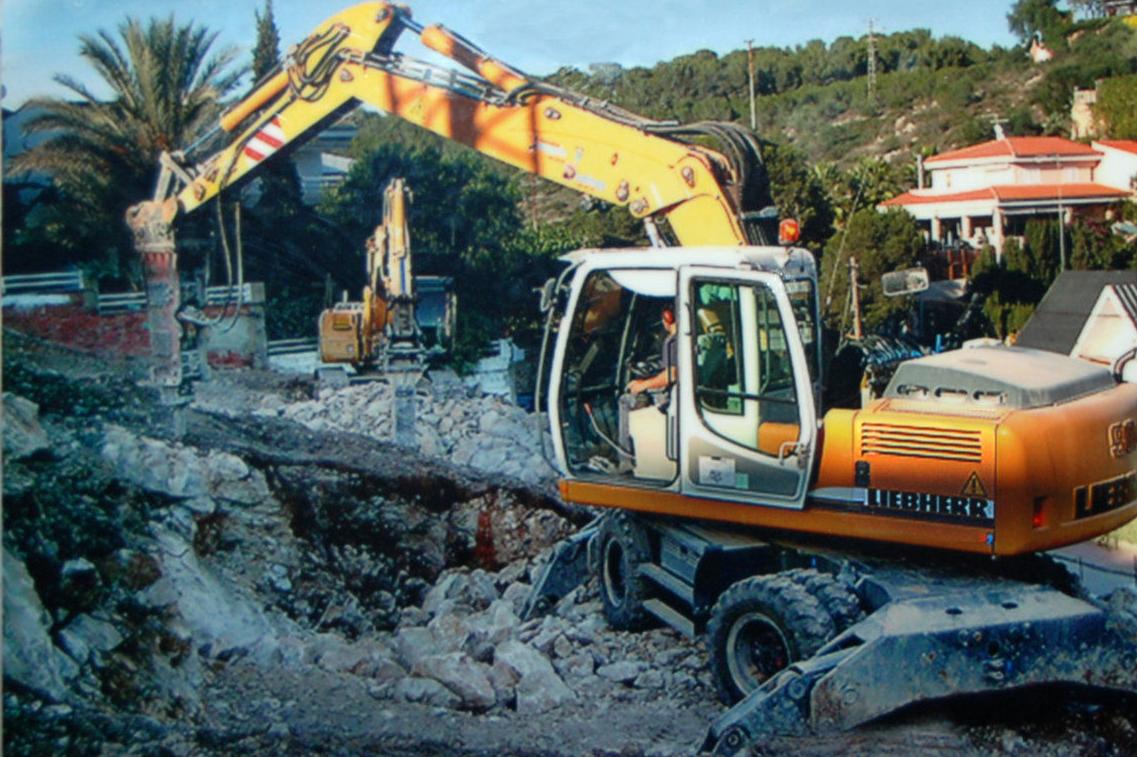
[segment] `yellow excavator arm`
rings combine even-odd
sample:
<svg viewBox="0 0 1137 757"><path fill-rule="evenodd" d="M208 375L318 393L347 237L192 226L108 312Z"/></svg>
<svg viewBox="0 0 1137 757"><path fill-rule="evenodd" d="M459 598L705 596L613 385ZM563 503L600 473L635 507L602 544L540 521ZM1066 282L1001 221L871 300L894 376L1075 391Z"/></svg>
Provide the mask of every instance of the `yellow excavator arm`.
<svg viewBox="0 0 1137 757"><path fill-rule="evenodd" d="M147 278L153 383L170 388L180 383L177 264L172 227L178 215L189 213L227 189L255 175L260 166L360 104L367 104L518 168L626 209L644 221L655 245L666 243L655 220L667 220L674 241L683 246L730 246L774 243L776 219L756 138L734 124L704 123L684 125L647 119L602 102L535 80L495 59L442 26L423 27L412 20L408 7L368 1L329 18L287 55L284 63L223 114L216 129L194 145L210 144L217 132L225 132L224 147L206 158L195 159L194 149L161 155L159 177L153 199L130 208L127 215ZM393 51L396 41L406 29L418 34L424 45L464 66L469 73L435 66ZM709 140L722 148L721 152L701 144Z"/></svg>
<svg viewBox="0 0 1137 757"><path fill-rule="evenodd" d="M175 196L179 213L189 212L256 171L261 163L363 102L513 166L629 210L636 218L666 217L679 245L737 245L775 240L758 238L743 206L750 187L758 187L766 219L771 216L760 159L754 139L730 124L698 124L687 127L645 119L609 105L537 81L494 59L442 26L421 27L412 21L408 8L372 1L351 8L325 21L311 36L291 51L283 67L222 116L219 128L236 135L221 151L195 165L185 165L175 156L164 160L157 201ZM472 74L444 69L392 52L399 35L408 29L418 34L425 45L467 67ZM706 136L724 141L730 156L681 138Z"/></svg>

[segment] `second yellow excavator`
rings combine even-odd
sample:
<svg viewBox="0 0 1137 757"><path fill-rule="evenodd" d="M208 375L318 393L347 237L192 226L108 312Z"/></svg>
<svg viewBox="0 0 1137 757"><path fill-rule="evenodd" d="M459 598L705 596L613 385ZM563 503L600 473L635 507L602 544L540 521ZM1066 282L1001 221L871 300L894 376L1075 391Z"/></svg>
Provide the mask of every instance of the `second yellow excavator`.
<svg viewBox="0 0 1137 757"><path fill-rule="evenodd" d="M366 243L368 277L361 301L341 302L322 312L319 318L319 352L322 363L350 365L358 370L378 369L384 373L409 373L417 376L424 369L426 353L415 314L416 296L408 217L412 194L404 179L394 177L384 190L383 219Z"/></svg>

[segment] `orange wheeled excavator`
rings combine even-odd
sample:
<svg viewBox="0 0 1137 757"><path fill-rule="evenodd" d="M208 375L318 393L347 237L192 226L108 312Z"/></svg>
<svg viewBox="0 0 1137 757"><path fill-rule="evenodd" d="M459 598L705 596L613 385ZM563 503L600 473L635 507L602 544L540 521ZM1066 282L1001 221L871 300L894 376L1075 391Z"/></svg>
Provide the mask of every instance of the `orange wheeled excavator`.
<svg viewBox="0 0 1137 757"><path fill-rule="evenodd" d="M1137 516L1137 385L1120 383L1112 370L1052 354L1012 348L969 349L911 360L899 367L882 398L856 411L819 408L823 375L816 267L812 253L780 242L758 142L734 125L652 121L524 75L440 26L420 27L405 6L371 1L329 18L271 75L224 115L219 127L232 136L224 150L194 162L182 154L164 156L157 194L130 214L149 273L158 383L181 379L170 356L176 345L170 277L176 269L171 221L252 174L271 149L281 150L362 102L519 168L627 209L647 224L655 248L577 251L541 297L547 321L539 394L563 499L606 513L558 548L534 588L528 612L544 610L590 574L597 578L607 618L620 629L660 620L688 635L706 633L715 683L726 702L740 702L713 725L706 747L731 755L768 732L857 725L919 700L1053 682L1137 691L1137 641L1100 606L1077 596L1056 566L1034 553L1102 535ZM409 30L470 73L439 69L393 50L399 34ZM654 400L627 392L630 381L663 374L669 379ZM676 314L674 346L661 347L663 308Z"/></svg>

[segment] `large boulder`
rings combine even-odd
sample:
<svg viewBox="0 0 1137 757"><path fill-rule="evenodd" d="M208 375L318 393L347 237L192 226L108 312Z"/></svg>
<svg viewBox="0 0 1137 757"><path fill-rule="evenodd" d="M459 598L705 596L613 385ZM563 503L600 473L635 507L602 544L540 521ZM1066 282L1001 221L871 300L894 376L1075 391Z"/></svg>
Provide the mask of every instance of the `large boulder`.
<svg viewBox="0 0 1137 757"><path fill-rule="evenodd" d="M496 695L488 676L489 668L459 652L424 657L415 664L412 673L417 676L433 679L444 685L461 699L464 708L476 711L483 711L492 707L496 702Z"/></svg>
<svg viewBox="0 0 1137 757"><path fill-rule="evenodd" d="M178 536L160 527L157 531L163 577L167 593L176 598L174 604L190 631L196 647L205 657L216 658L238 653L258 656L273 652L276 634L256 601L246 598L235 592L229 583L218 579L209 568L201 563L190 546Z"/></svg>
<svg viewBox="0 0 1137 757"><path fill-rule="evenodd" d="M99 656L104 655L114 650L123 642L124 638L115 626L110 622L98 619L86 614L80 614L59 633L60 644L77 663L84 664L89 661L92 655Z"/></svg>
<svg viewBox="0 0 1137 757"><path fill-rule="evenodd" d="M394 686L393 697L401 701L426 704L430 706L441 707L448 709L457 709L462 703L461 698L445 686L433 679L413 676L398 681Z"/></svg>
<svg viewBox="0 0 1137 757"><path fill-rule="evenodd" d="M17 395L5 391L3 395L3 451L5 459L10 461L25 458L48 449L50 444L47 434L38 420L39 406L33 402Z"/></svg>
<svg viewBox="0 0 1137 757"><path fill-rule="evenodd" d="M399 662L408 669L412 668L422 658L442 653L435 635L430 629L421 627L403 627L398 630L393 641L394 651Z"/></svg>
<svg viewBox="0 0 1137 757"><path fill-rule="evenodd" d="M507 640L496 646L494 658L494 668L499 680L515 680L517 712L524 714L538 714L575 700L574 694L557 674L549 660L531 647L518 641Z"/></svg>
<svg viewBox="0 0 1137 757"><path fill-rule="evenodd" d="M393 658L392 652L382 645L372 640L361 640L350 642L335 634L322 633L317 635L308 642L305 657L307 661L331 672L345 672L382 681L396 680L405 676L405 671Z"/></svg>
<svg viewBox="0 0 1137 757"><path fill-rule="evenodd" d="M32 579L23 563L5 548L3 554L3 677L50 701L62 701L66 690L62 673L61 653L53 645L48 632L50 619L37 594Z"/></svg>

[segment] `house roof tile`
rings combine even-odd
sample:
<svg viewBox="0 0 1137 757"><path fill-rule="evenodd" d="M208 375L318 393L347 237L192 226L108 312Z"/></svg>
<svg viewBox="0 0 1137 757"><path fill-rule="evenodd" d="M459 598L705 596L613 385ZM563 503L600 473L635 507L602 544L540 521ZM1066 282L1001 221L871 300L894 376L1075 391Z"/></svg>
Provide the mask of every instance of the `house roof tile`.
<svg viewBox="0 0 1137 757"><path fill-rule="evenodd" d="M1098 140L1093 144L1099 144L1103 146L1123 151L1137 154L1137 140Z"/></svg>
<svg viewBox="0 0 1137 757"><path fill-rule="evenodd" d="M925 161L925 165L954 161L962 161L997 157L1026 158L1053 156L1095 156L1099 154L1089 146L1060 137L1008 137L978 144L934 156Z"/></svg>
<svg viewBox="0 0 1137 757"><path fill-rule="evenodd" d="M1066 199L1070 200L1100 198L1104 200L1112 200L1130 196L1128 192L1100 184L1086 183L1058 184L1005 185L954 193L929 193L925 190L919 193L910 191L881 203L881 207L896 207L921 204L963 202L990 200L999 203Z"/></svg>

